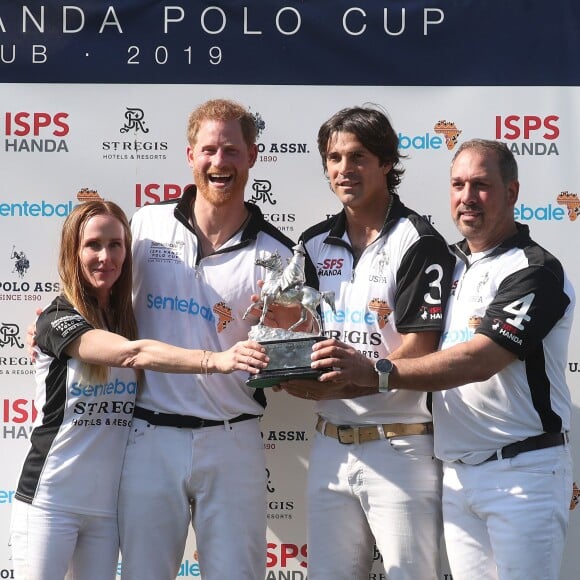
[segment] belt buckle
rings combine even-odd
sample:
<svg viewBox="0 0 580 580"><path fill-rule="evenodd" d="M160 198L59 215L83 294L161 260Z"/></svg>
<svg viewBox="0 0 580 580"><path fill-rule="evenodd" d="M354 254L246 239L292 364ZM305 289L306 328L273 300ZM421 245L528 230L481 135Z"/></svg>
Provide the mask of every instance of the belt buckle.
<svg viewBox="0 0 580 580"><path fill-rule="evenodd" d="M350 430L354 430L352 429L354 428L349 425L338 425L337 428L337 439L339 443L345 445L349 445L353 443L354 441L354 434L353 436L353 440L351 441L343 441L342 439L342 435L343 431Z"/></svg>

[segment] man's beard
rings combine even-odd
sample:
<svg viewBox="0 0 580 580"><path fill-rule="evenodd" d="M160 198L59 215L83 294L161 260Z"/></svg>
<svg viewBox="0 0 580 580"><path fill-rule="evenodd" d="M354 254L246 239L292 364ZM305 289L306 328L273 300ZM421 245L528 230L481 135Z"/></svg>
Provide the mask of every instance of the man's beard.
<svg viewBox="0 0 580 580"><path fill-rule="evenodd" d="M194 179L199 194L207 200L213 205L217 207L227 204L230 200L238 195L243 197L245 187L247 180L247 175L244 181L239 174L235 173L231 181L226 188L215 188L207 175L199 172L194 172Z"/></svg>

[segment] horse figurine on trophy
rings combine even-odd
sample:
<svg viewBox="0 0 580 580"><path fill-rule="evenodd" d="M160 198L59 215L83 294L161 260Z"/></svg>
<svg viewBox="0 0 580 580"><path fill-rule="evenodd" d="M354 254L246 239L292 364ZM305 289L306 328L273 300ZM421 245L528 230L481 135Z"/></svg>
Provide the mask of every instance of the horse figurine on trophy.
<svg viewBox="0 0 580 580"><path fill-rule="evenodd" d="M319 308L323 301L336 313L334 291L323 292L306 285L304 269L306 252L301 241L293 249L294 254L285 267L278 251L265 258L257 258L254 262L267 270L259 301L249 306L243 316L244 320L255 308L262 308L259 322L250 329L249 337L260 342L265 347L270 360L268 367L258 374L250 377L246 382L248 386L260 388L277 384L285 379L298 378L311 378L319 376L325 370L313 370L310 366L310 356L313 343L325 339L322 335L323 326ZM300 318L287 329L271 328L264 325L266 313L271 304L279 304L287 306L300 305ZM316 332L301 332L293 330L306 321L309 313L316 324Z"/></svg>
<svg viewBox="0 0 580 580"><path fill-rule="evenodd" d="M269 273L261 290L260 300L248 308L243 316L244 320L254 308L261 308L262 312L258 324L263 325L268 308L271 304L276 303L288 306L298 304L301 308L300 318L287 331L292 331L305 321L309 312L317 325L317 334L322 333L322 322L317 309L323 300L329 305L332 311L336 314L334 291L319 291L309 286L304 285L305 281L304 267L305 261L305 252L303 244L299 242L293 249L294 255L284 268L281 257L277 250L267 258L257 258L255 264L264 267Z"/></svg>

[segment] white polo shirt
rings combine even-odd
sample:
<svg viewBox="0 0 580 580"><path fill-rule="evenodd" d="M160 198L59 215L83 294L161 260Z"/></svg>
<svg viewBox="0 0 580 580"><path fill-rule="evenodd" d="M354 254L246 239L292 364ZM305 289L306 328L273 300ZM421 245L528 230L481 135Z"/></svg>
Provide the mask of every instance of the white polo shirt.
<svg viewBox="0 0 580 580"><path fill-rule="evenodd" d="M254 263L258 257L264 258L277 250L284 260L291 257L293 242L265 220L257 206L245 204L251 215L248 223L216 252L204 258L200 257L198 238L190 224L192 200L197 192L195 186L189 186L178 201L146 206L137 211L132 220L134 275L134 306L140 337L156 339L186 348L222 351L247 338L252 321L241 318L250 304L251 295L260 293L256 281L265 277L264 269ZM244 413L262 415L266 403L263 390L250 388L245 385L248 374L240 371L229 374L171 374L145 371L145 383L138 393L137 404L152 411L194 416L212 420L227 420Z"/></svg>
<svg viewBox="0 0 580 580"><path fill-rule="evenodd" d="M321 291L335 291L336 315L327 304L323 304L324 334L353 346L374 361L386 357L402 344L401 334L442 330L444 306L449 292L453 260L445 241L425 219L402 204L398 196L394 195L392 208L378 238L365 249L359 259L355 260L346 229L346 220L344 211L306 230L302 236L309 257L317 273ZM403 422L410 423L432 421L426 393L398 390L387 393L378 393L353 399L318 401L316 410L330 423L356 425Z"/></svg>
<svg viewBox="0 0 580 580"><path fill-rule="evenodd" d="M575 303L574 291L559 261L530 238L528 226L518 224L518 233L491 251L477 256L471 256L465 239L453 247L457 257L452 293L448 304L441 344L442 350L467 341L476 333L483 334L516 355L517 359L487 381L469 384L433 394L433 411L435 423L435 452L438 457L447 461L461 460L467 463L479 463L504 446L545 432L558 433L570 429L571 399L565 376L567 364L568 345Z"/></svg>
<svg viewBox="0 0 580 580"><path fill-rule="evenodd" d="M38 411L30 441L31 445L22 470L15 498L39 507L64 510L76 513L101 516L117 516L117 497L126 444L130 428L137 388L136 376L133 369L111 368L107 380L97 384L87 378L81 362L68 356L65 352L66 347L77 338L93 328L71 305L64 297L58 296L40 315L36 324L36 338L39 351L36 364L36 387L35 405Z"/></svg>

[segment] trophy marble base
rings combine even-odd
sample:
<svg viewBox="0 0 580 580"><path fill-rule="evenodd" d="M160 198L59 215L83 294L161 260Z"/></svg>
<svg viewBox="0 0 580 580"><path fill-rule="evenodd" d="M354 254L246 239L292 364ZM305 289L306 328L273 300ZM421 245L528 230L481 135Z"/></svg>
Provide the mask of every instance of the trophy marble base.
<svg viewBox="0 0 580 580"><path fill-rule="evenodd" d="M267 368L255 375L250 376L246 381L246 385L253 388L265 388L274 386L286 380L303 379L316 379L328 369L312 369L310 365L312 345L326 338L322 336L309 336L300 338L289 338L278 340L260 340L260 344L265 348L270 360Z"/></svg>

